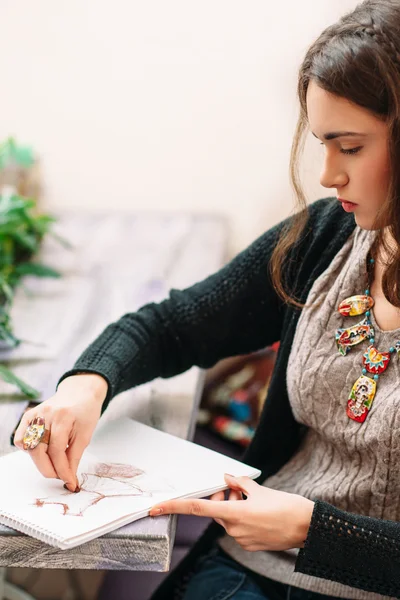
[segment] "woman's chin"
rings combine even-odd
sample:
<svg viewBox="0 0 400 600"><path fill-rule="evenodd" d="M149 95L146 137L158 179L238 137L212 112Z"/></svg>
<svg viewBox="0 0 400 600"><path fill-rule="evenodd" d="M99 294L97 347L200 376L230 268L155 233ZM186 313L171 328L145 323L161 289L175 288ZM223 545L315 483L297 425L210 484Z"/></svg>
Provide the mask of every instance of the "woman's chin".
<svg viewBox="0 0 400 600"><path fill-rule="evenodd" d="M369 218L366 217L355 213L354 215L356 224L362 229L367 230L374 230L375 228L373 219Z"/></svg>

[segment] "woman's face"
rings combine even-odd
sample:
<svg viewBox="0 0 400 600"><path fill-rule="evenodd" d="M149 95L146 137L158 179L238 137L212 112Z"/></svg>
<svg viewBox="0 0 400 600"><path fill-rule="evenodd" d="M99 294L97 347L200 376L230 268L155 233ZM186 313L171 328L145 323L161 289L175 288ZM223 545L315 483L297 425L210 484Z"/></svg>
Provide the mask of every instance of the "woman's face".
<svg viewBox="0 0 400 600"><path fill-rule="evenodd" d="M311 131L321 142L325 148L324 162L320 180L322 186L336 189L337 198L354 204L341 204L346 212L354 212L356 222L362 229L372 229L375 217L379 208L386 199L390 175L389 168L388 133L387 125L367 110L345 99L329 93L312 81L309 85L307 95L307 112Z"/></svg>

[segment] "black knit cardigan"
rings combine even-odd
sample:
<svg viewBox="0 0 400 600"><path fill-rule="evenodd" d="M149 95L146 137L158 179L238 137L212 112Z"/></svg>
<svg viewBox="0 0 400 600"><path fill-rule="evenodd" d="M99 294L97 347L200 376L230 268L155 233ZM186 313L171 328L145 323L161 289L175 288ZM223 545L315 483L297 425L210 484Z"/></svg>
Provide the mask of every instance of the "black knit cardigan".
<svg viewBox="0 0 400 600"><path fill-rule="evenodd" d="M125 390L158 377L171 377L195 365L208 368L224 357L250 353L280 340L280 347L260 422L252 442L243 458L244 462L261 469L260 482L277 472L296 452L307 428L294 420L288 397L286 383L286 369L300 310L281 302L271 283L268 267L272 251L287 220L269 230L218 272L185 290L172 290L164 302L147 304L135 313L130 313L108 326L80 357L72 369L59 380L78 372L94 372L103 375L108 381L108 394L103 406L103 411L113 396ZM306 542L297 559L295 570L310 575L336 581L356 588L400 598L400 523L348 513L313 497L315 505ZM328 266L355 228L354 216L345 213L335 198L325 198L310 205L307 227L285 262L285 279L295 294L304 302L315 280ZM188 555L168 577L153 596L153 600L181 598L197 557L202 556L225 530L213 522Z"/></svg>

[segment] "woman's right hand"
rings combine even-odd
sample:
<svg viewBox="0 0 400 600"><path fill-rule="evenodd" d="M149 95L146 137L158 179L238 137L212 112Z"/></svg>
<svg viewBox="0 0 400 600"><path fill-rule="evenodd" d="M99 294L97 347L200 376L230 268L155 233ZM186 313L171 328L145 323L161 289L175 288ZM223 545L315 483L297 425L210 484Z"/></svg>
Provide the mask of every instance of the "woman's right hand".
<svg viewBox="0 0 400 600"><path fill-rule="evenodd" d="M36 448L27 450L39 471L45 478L60 478L71 492L80 489L76 474L83 452L88 445L101 414L101 408L107 393L108 385L106 380L100 375L88 373L83 373L67 377L60 383L55 395L26 412L23 416L14 436L14 443L18 448L23 449L23 437L26 429L31 421L36 417L42 417L45 421L45 428L50 430L50 437L49 444L39 443Z"/></svg>

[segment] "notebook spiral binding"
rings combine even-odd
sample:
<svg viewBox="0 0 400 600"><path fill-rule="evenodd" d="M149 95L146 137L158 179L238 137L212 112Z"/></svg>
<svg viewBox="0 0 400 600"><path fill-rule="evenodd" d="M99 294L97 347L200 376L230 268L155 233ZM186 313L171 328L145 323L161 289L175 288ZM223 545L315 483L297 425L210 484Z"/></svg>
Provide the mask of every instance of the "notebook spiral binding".
<svg viewBox="0 0 400 600"><path fill-rule="evenodd" d="M0 522L4 525L28 535L46 543L53 546L57 547L56 540L62 541L61 537L55 535L45 528L37 525L33 527L25 521L20 521L15 519L10 513L6 512L2 512L0 515Z"/></svg>

